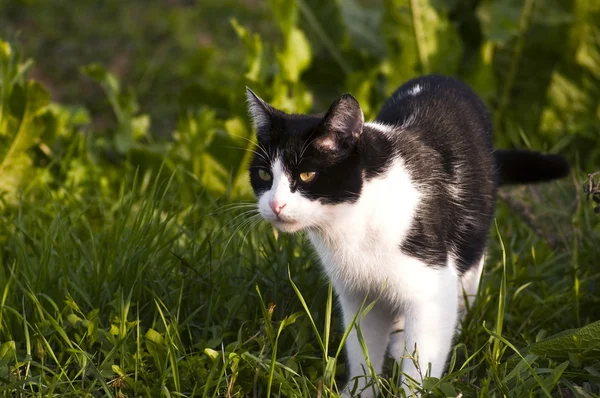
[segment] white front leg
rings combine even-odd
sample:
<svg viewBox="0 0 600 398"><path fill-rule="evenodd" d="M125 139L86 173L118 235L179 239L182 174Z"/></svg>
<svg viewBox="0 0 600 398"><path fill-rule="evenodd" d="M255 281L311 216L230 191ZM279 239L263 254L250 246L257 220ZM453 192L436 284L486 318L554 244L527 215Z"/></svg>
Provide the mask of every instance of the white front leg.
<svg viewBox="0 0 600 398"><path fill-rule="evenodd" d="M440 270L432 270L429 289L416 297L412 297L405 314L405 337L406 343L402 371L408 377L422 383L423 378L427 375L439 378L443 372L451 347L458 316L458 278L454 270L448 266ZM409 380L405 381L410 384Z"/></svg>
<svg viewBox="0 0 600 398"><path fill-rule="evenodd" d="M375 375L381 374L384 359L392 325L393 318L382 303L376 303L372 309L361 318L360 313L355 322L360 325L360 329L367 349L368 358ZM349 334L345 344L348 364L350 370L348 383L343 393L343 397L351 397L350 392L356 383L357 387L353 396L359 396L363 398L370 398L376 395L377 389L371 385L371 373L357 334L356 325ZM359 311L364 300L366 308L373 300L365 299L365 295L360 293L341 290L336 290L339 296L339 300L342 307L345 328L349 327L355 315Z"/></svg>
<svg viewBox="0 0 600 398"><path fill-rule="evenodd" d="M399 365L402 365L401 359L404 357L405 351L405 318L403 314L396 317L392 328L389 345L389 352Z"/></svg>

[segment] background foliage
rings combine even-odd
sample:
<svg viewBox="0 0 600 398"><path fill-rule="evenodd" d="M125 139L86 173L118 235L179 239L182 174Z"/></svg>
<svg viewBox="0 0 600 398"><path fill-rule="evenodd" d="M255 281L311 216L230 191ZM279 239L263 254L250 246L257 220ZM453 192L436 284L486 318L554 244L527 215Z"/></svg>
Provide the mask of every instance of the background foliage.
<svg viewBox="0 0 600 398"><path fill-rule="evenodd" d="M598 396L600 392L600 305L598 255L599 223L579 194L584 172L600 169L600 3L586 0L349 0L141 1L61 1L17 0L0 2L0 293L0 392L6 396L300 396L335 395L345 372L339 348L343 333L330 291L303 237L279 236L253 216L246 170L253 138L245 110L244 87L249 86L276 107L292 112L323 111L341 92L350 91L360 100L367 118L372 118L385 99L401 82L424 73L454 74L471 84L492 109L498 147L526 147L565 154L575 166L574 179L535 189L510 190L497 212L497 231L491 231L490 253L479 300L462 327L447 378L426 380L425 387L433 396ZM398 392L393 378L380 380L383 391ZM387 375L398 371L390 362Z"/></svg>

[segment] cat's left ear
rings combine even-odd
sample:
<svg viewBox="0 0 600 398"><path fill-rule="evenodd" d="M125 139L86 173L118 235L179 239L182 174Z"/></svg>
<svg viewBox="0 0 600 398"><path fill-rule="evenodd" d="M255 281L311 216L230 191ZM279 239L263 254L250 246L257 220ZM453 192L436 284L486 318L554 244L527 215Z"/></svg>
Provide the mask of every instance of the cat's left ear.
<svg viewBox="0 0 600 398"><path fill-rule="evenodd" d="M255 94L250 88L246 87L246 93L248 110L258 137L259 138L267 136L270 129L271 119L274 113L274 109L267 103Z"/></svg>
<svg viewBox="0 0 600 398"><path fill-rule="evenodd" d="M347 150L357 142L363 129L364 119L362 110L357 100L351 94L344 94L333 103L324 118L322 123L323 131L322 135L314 143L323 149L333 151Z"/></svg>

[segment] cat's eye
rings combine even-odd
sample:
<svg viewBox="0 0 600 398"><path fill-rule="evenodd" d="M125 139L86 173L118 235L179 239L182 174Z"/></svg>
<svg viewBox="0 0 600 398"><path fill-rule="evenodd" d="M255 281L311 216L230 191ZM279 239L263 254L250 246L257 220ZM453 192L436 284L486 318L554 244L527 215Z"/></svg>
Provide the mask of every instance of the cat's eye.
<svg viewBox="0 0 600 398"><path fill-rule="evenodd" d="M264 169L259 169L258 171L258 175L261 180L266 181L270 181L272 177L271 174Z"/></svg>
<svg viewBox="0 0 600 398"><path fill-rule="evenodd" d="M304 183L308 183L312 181L313 181L316 176L316 172L303 172L299 174L299 176L300 180Z"/></svg>

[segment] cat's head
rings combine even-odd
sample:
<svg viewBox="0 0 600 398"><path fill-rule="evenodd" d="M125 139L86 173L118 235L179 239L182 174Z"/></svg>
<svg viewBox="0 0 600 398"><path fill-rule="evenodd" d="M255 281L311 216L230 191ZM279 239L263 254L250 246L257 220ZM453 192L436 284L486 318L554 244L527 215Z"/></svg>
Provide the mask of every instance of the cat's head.
<svg viewBox="0 0 600 398"><path fill-rule="evenodd" d="M358 147L364 124L363 113L356 99L348 94L339 97L324 115L291 115L276 109L261 99L247 88L248 107L256 132L257 147L249 170L251 184L259 203L259 210L262 217L284 232L294 232L308 228L319 228L336 216L338 209L344 204L355 202L359 197L363 183Z"/></svg>

